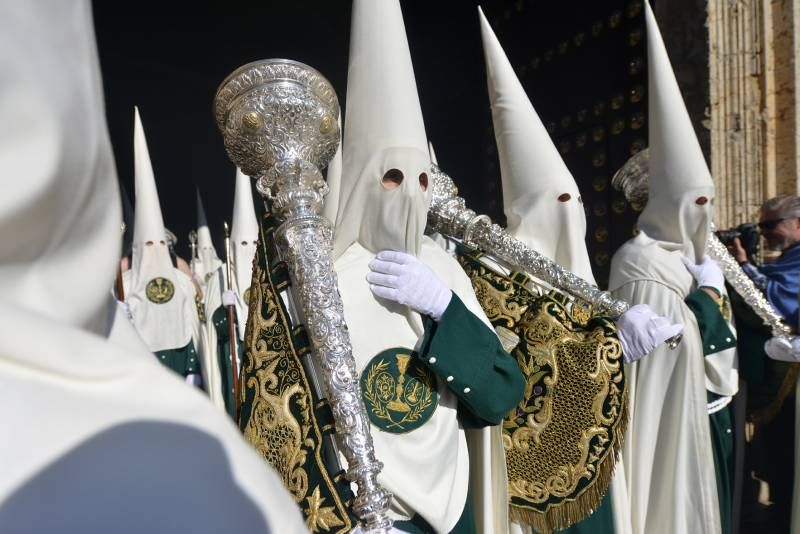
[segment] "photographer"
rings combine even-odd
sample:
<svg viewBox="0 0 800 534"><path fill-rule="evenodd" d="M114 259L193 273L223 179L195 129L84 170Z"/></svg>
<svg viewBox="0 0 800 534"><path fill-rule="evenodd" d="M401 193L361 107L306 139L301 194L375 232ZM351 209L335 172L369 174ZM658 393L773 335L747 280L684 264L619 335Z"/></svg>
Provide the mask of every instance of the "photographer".
<svg viewBox="0 0 800 534"><path fill-rule="evenodd" d="M769 199L762 204L759 225L768 247L782 252L774 263L756 266L749 262L747 254L739 238L734 239L729 249L734 257L742 266L745 272L764 293L768 300L782 316L787 323L793 326L798 325L798 293L800 289L800 238L800 197L787 195Z"/></svg>

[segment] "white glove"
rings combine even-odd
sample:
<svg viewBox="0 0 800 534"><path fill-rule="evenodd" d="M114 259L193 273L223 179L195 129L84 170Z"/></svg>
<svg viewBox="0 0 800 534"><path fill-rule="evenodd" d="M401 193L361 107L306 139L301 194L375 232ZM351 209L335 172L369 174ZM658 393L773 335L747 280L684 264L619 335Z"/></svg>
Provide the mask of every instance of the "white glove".
<svg viewBox="0 0 800 534"><path fill-rule="evenodd" d="M226 290L222 292L222 304L227 307L230 306L235 306L236 302L236 293L232 290Z"/></svg>
<svg viewBox="0 0 800 534"><path fill-rule="evenodd" d="M185 378L185 382L190 385L195 387L200 388L202 384L202 380L201 375L197 374L188 374Z"/></svg>
<svg viewBox="0 0 800 534"><path fill-rule="evenodd" d="M406 532L398 529L394 527L391 527L388 532L390 534L406 534ZM364 534L364 532L360 527L356 527L355 529L350 532L350 534Z"/></svg>
<svg viewBox="0 0 800 534"><path fill-rule="evenodd" d="M782 337L774 337L768 340L764 345L764 349L769 357L775 360L790 362L800 362L800 336L794 336L789 339Z"/></svg>
<svg viewBox="0 0 800 534"><path fill-rule="evenodd" d="M647 304L638 304L631 307L622 315L618 318L616 322L623 351L623 360L627 363L635 362L648 354L660 344L682 332L684 326L680 324L672 324L665 318L655 314Z"/></svg>
<svg viewBox="0 0 800 534"><path fill-rule="evenodd" d="M698 265L691 261L688 257L684 256L681 259L687 269L693 276L697 282L697 287L711 287L718 290L720 294L724 294L725 286L725 279L723 274L717 263L708 256L704 255L701 262Z"/></svg>
<svg viewBox="0 0 800 534"><path fill-rule="evenodd" d="M370 288L376 296L404 305L421 314L430 316L436 321L440 320L451 299L452 293L432 270L413 256L405 253L387 250L379 252L369 265L371 271L367 276L367 280L370 284Z"/></svg>
<svg viewBox="0 0 800 534"><path fill-rule="evenodd" d="M117 305L120 311L131 321L133 320L133 317L129 306L127 302L121 301L117 301Z"/></svg>

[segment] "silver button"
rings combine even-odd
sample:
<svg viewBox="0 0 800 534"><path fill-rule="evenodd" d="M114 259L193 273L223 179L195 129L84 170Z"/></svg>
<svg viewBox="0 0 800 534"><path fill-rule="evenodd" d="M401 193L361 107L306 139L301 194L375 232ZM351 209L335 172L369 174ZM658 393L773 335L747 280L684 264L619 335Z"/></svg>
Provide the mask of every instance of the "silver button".
<svg viewBox="0 0 800 534"><path fill-rule="evenodd" d="M454 379L455 378L451 375L446 378L447 382L452 382Z"/></svg>
<svg viewBox="0 0 800 534"><path fill-rule="evenodd" d="M732 341L730 337L726 337L726 342L730 342Z"/></svg>
<svg viewBox="0 0 800 534"><path fill-rule="evenodd" d="M435 364L437 360L436 358L432 356L432 357L429 358L429 363L434 364Z"/></svg>
<svg viewBox="0 0 800 534"><path fill-rule="evenodd" d="M463 393L467 394L470 393L471 389L472 388L466 387L463 389Z"/></svg>
<svg viewBox="0 0 800 534"><path fill-rule="evenodd" d="M715 350L716 346L712 344L709 348L712 350Z"/></svg>

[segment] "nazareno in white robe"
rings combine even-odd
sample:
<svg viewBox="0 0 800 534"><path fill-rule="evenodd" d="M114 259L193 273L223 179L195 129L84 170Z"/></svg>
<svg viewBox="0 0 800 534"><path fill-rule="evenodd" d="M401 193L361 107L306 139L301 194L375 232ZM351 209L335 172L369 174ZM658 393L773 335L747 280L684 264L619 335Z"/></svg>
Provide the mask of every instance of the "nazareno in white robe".
<svg viewBox="0 0 800 534"><path fill-rule="evenodd" d="M684 300L694 288L694 280L679 258L687 251L683 245L654 240L641 231L638 236L626 243L617 251L612 262L609 288L614 296L633 304L646 303L658 314L684 326L682 342L673 350L665 344L658 347L646 358L628 366L631 415L624 448L624 454L634 533L720 533L721 526L707 403L706 363L697 322Z"/></svg>
<svg viewBox="0 0 800 534"><path fill-rule="evenodd" d="M119 259L121 210L113 159L105 122L100 75L89 1L67 0L58 2L4 2L0 24L0 176L4 187L0 202L0 386L4 401L0 405L0 458L0 533L111 532L118 534L185 531L201 534L236 532L304 533L308 531L293 501L271 469L248 446L226 416L211 406L201 393L182 382L140 346L136 349L136 335L109 295Z"/></svg>

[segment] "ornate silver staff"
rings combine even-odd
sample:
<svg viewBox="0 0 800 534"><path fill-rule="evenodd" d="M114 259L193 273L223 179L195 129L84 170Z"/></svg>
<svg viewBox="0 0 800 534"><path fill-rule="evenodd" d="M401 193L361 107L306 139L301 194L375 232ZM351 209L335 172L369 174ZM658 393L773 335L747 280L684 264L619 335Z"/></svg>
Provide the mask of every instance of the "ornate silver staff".
<svg viewBox="0 0 800 534"><path fill-rule="evenodd" d="M788 339L791 334L791 329L784 321L765 297L762 291L757 288L752 280L744 271L722 242L717 238L712 225L712 230L709 235L706 246L706 253L717 262L723 273L726 280L770 329L773 337L784 337Z"/></svg>
<svg viewBox="0 0 800 534"><path fill-rule="evenodd" d="M348 465L347 476L359 486L352 509L362 522L365 531L385 533L393 523L387 516L390 495L376 481L382 465L375 457L368 419L359 390L359 381L332 262L332 230L329 222L319 214L327 187L320 171L332 158L339 143L338 100L330 83L316 70L299 62L282 59L269 59L242 66L227 77L219 87L214 100L214 114L229 157L246 174L257 179L257 188L274 215L282 222L275 234L280 255L289 267L294 301L299 305L333 413L336 427Z"/></svg>
<svg viewBox="0 0 800 534"><path fill-rule="evenodd" d="M726 280L733 288L770 329L773 336L789 339L792 331L745 272L716 235L712 223L712 227L706 243L706 253L717 262ZM617 172L612 179L612 186L621 191L631 204L645 207L648 197L648 189L647 182L649 175L649 149L644 149L628 160Z"/></svg>
<svg viewBox="0 0 800 534"><path fill-rule="evenodd" d="M486 252L516 268L537 277L554 288L564 291L588 303L597 311L615 319L627 311L629 307L627 302L614 298L608 291L603 291L555 263L510 235L486 215L479 215L466 207L464 199L458 196L458 190L451 178L436 165L432 163L431 174L433 178L432 199L428 214L428 228L447 236L456 238L468 245Z"/></svg>
<svg viewBox="0 0 800 534"><path fill-rule="evenodd" d="M197 248L197 242L198 238L196 230L191 230L188 235L188 239L190 244L190 248L191 262L193 264L197 262L199 258Z"/></svg>

